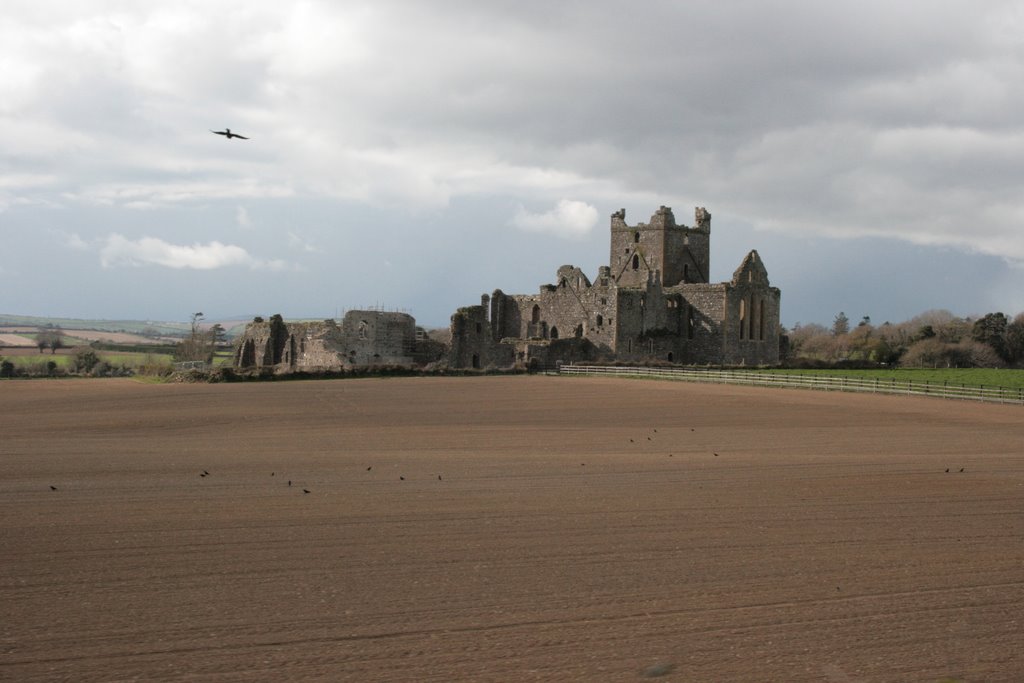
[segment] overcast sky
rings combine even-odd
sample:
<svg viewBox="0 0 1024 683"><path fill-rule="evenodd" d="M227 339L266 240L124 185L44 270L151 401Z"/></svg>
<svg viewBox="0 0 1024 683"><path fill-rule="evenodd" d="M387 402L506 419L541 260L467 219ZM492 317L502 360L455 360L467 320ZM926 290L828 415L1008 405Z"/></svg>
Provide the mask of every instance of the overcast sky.
<svg viewBox="0 0 1024 683"><path fill-rule="evenodd" d="M478 303L483 292L533 293L564 264L579 265L593 277L608 260L609 215L625 207L629 224L648 220L660 204L673 207L678 221L692 225L694 206L707 206L712 219L712 281L728 280L749 249L757 249L782 297L782 323L830 323L837 312L896 322L937 307L962 315L1024 311L1024 7L1019 1L779 2L445 1L372 2L4 0L0 27L0 312L50 316L186 320L198 310L209 318L259 314L322 318L367 305L409 311L424 326L444 326L456 307ZM252 139L232 141L209 132L227 127Z"/></svg>

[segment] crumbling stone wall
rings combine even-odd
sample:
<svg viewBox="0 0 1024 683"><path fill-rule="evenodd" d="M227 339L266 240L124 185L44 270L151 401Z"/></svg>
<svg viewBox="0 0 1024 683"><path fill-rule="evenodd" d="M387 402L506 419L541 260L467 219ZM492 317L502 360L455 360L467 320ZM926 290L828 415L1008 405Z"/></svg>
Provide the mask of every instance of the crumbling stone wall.
<svg viewBox="0 0 1024 683"><path fill-rule="evenodd" d="M415 320L407 314L394 312L366 311L350 311L344 316L342 341L347 364L354 366L367 365L412 365L416 341L416 333Z"/></svg>
<svg viewBox="0 0 1024 683"><path fill-rule="evenodd" d="M511 367L516 361L514 345L500 343L502 338L494 336L491 323L488 319L490 298L485 294L480 305L460 308L451 316L451 343L449 361L452 367L484 369L490 367Z"/></svg>
<svg viewBox="0 0 1024 683"><path fill-rule="evenodd" d="M724 282L714 284L697 284L673 288L683 296L686 308L686 346L681 352L679 362L690 364L721 364L725 362L725 353L726 339L723 325L728 313L727 300L728 295Z"/></svg>
<svg viewBox="0 0 1024 683"><path fill-rule="evenodd" d="M447 348L417 332L414 319L406 313L355 310L348 312L340 325L334 320L285 323L278 314L269 321L256 320L248 325L235 346L234 366L239 369L272 367L279 371L302 370L338 370L346 368L385 365L411 366L435 361L446 354Z"/></svg>

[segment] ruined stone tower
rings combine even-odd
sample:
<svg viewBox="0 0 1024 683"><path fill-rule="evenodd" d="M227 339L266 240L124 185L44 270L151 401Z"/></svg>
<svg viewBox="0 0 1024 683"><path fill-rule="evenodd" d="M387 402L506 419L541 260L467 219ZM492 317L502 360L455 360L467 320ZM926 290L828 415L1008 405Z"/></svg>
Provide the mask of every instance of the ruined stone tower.
<svg viewBox="0 0 1024 683"><path fill-rule="evenodd" d="M639 223L633 227L626 223L624 208L612 214L609 264L617 283L623 286L642 286L654 276L666 287L691 283L707 283L710 263L710 213L700 207L695 210L695 222L693 227L678 225L670 208L661 206L652 217L650 223Z"/></svg>

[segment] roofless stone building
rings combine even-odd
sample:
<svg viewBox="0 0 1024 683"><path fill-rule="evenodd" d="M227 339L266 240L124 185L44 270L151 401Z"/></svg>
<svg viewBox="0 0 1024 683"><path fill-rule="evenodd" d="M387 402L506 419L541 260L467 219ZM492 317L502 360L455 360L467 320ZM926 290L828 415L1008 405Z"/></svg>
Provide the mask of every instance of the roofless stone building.
<svg viewBox="0 0 1024 683"><path fill-rule="evenodd" d="M280 315L272 316L269 321L259 320L249 323L235 347L234 366L238 368L271 368L284 372L300 370L314 371L379 366L398 366L411 367L436 361L444 357L446 349L443 345L428 338L424 330L416 326L414 318L406 313L369 310L348 311L339 325L335 320L307 322L284 322Z"/></svg>
<svg viewBox="0 0 1024 683"><path fill-rule="evenodd" d="M749 251L729 282L709 283L711 214L703 208L696 208L693 227L677 224L671 209L662 205L647 224L627 225L624 208L611 215L609 265L601 267L593 282L577 266L565 265L558 269L555 284L542 285L536 295L507 295L499 289L481 297L481 305L461 308L452 317L450 363L453 367L480 367L595 360L647 362L656 360L690 364L768 365L779 363L780 290L770 285L766 269L756 251Z"/></svg>

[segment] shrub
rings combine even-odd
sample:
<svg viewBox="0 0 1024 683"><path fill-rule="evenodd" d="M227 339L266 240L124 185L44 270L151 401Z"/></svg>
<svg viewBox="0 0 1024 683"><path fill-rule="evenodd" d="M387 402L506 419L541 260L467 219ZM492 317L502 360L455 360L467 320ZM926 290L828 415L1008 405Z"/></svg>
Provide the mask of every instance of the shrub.
<svg viewBox="0 0 1024 683"><path fill-rule="evenodd" d="M991 346L976 341L964 340L958 343L946 343L935 337L929 337L912 344L900 360L900 366L905 367L932 368L969 368L973 367L992 368L1002 367L1004 363L997 353Z"/></svg>
<svg viewBox="0 0 1024 683"><path fill-rule="evenodd" d="M94 350L90 348L80 348L74 354L72 363L72 367L75 372L86 374L91 374L96 365L100 363L100 359Z"/></svg>
<svg viewBox="0 0 1024 683"><path fill-rule="evenodd" d="M136 373L143 376L150 377L167 377L171 375L174 370L172 365L168 364L145 364L136 368Z"/></svg>

